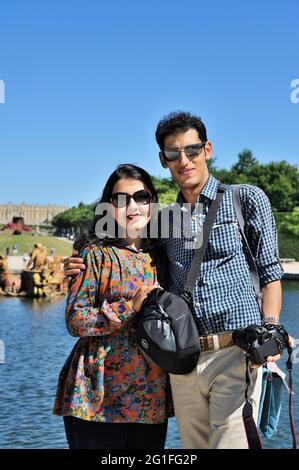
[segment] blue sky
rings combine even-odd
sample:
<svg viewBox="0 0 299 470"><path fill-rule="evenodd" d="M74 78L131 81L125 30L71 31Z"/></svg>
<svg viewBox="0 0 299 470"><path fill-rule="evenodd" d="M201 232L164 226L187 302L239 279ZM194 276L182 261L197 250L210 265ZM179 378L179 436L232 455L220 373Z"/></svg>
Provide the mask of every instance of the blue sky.
<svg viewBox="0 0 299 470"><path fill-rule="evenodd" d="M213 141L217 167L229 167L237 160L237 154L247 146L260 162L285 159L294 164L298 162L299 134L299 105L291 102L291 80L299 78L298 55L299 33L299 0L253 0L246 2L235 0L185 0L115 1L89 0L0 0L0 78L5 84L5 103L0 105L0 202L50 203L76 205L80 201L91 202L98 197L107 178L119 163L130 162L138 164L154 175L169 176L159 163L154 135L158 120L170 111L181 109L200 115L207 126L208 136Z"/></svg>

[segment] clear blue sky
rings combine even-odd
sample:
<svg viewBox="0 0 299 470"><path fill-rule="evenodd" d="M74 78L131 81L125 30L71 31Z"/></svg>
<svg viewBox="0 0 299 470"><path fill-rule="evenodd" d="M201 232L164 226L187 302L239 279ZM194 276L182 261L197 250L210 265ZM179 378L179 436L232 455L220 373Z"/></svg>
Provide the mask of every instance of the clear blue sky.
<svg viewBox="0 0 299 470"><path fill-rule="evenodd" d="M294 164L298 162L299 134L299 105L291 102L291 81L299 77L298 49L299 39L299 0L253 0L245 2L238 0L151 0L147 1L59 0L0 0L0 78L5 84L5 103L0 105L0 202L50 203L76 205L79 201L92 202L99 196L106 179L119 163L130 162L138 164L154 175L168 176L168 172L160 167L154 135L157 122L165 114L173 110L184 109L200 115L207 126L208 136L213 141L217 167L229 167L237 160L237 154L247 146L260 162L285 159Z"/></svg>

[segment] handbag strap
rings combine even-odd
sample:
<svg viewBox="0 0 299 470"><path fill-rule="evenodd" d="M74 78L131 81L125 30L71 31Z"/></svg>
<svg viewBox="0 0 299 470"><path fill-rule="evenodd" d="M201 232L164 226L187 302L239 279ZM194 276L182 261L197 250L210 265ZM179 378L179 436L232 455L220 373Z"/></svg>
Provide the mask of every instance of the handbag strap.
<svg viewBox="0 0 299 470"><path fill-rule="evenodd" d="M262 295L260 287L260 283L258 271L254 256L249 245L244 229L245 225L244 217L242 212L242 208L240 194L240 185L232 185L233 197L233 204L239 226L244 243L246 257L250 272L250 274L260 311L262 306Z"/></svg>
<svg viewBox="0 0 299 470"><path fill-rule="evenodd" d="M207 247L210 235L216 215L221 203L222 199L228 186L221 183L218 185L216 199L211 202L202 230L203 243L202 243L201 247L196 250L193 259L185 284L183 292L181 296L190 303L192 297L192 293L196 282Z"/></svg>

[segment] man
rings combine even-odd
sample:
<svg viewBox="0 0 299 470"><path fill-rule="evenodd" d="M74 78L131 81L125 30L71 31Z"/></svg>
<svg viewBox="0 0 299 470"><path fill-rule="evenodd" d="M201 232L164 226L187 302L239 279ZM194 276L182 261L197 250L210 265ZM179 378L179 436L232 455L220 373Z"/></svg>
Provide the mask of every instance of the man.
<svg viewBox="0 0 299 470"><path fill-rule="evenodd" d="M231 187L225 193L216 217L200 272L193 293L193 309L198 321L201 350L197 367L190 374L170 376L176 417L184 448L248 448L242 417L242 410L244 405L246 360L243 351L232 343L231 334L232 330L252 324L261 324L260 311L252 284L233 205ZM196 234L200 232L211 202L216 197L218 182L208 171L207 161L212 157L212 144L207 138L205 126L199 117L184 112L170 113L159 122L156 132L156 139L160 149L160 158L162 166L169 169L173 179L180 187L177 203L190 203L192 208L190 222L192 233ZM281 279L283 272L278 258L275 222L267 196L259 188L249 185L241 185L240 193L246 234L256 259L263 296L262 305L263 321L274 323L278 322L281 306ZM187 249L185 237L177 238L171 237L159 240L169 259L170 282L169 290L178 294L182 291L188 271L191 265L194 250ZM250 392L256 420L261 389L261 369L252 367ZM78 267L83 269L80 258L68 258L65 263L65 272L69 275L78 273ZM202 214L198 213L196 203L202 203ZM277 361L280 356L268 357L268 361Z"/></svg>

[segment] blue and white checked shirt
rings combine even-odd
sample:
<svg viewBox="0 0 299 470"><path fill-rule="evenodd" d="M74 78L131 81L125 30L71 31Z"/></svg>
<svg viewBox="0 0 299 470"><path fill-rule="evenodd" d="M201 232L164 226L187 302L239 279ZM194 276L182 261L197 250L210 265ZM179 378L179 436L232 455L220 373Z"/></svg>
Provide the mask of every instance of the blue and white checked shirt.
<svg viewBox="0 0 299 470"><path fill-rule="evenodd" d="M199 334L209 334L232 330L254 323L259 324L261 320L260 313L243 248L243 243L232 201L232 191L230 187L225 193L213 226L206 251L193 293L193 308L201 326ZM243 184L240 188L240 194L243 214L245 221L245 232L256 261L260 278L261 288L270 282L282 279L283 273L278 257L277 236L275 222L268 198L262 190L254 186ZM170 277L169 282L169 290L177 294L182 292L195 250L186 248L186 237L177 238L173 236L177 228L175 218L170 211L170 236L166 238L160 238L159 245L165 250L169 260ZM200 234L211 200L216 198L218 182L214 177L210 175L198 198L198 203L202 203L202 209L201 213L195 208L189 214L187 221L190 233L194 238ZM184 200L180 192L176 201L183 207ZM185 222L179 221L180 227Z"/></svg>

